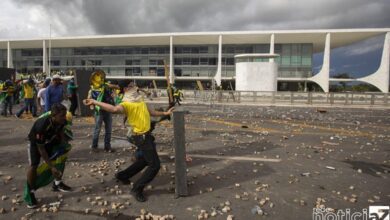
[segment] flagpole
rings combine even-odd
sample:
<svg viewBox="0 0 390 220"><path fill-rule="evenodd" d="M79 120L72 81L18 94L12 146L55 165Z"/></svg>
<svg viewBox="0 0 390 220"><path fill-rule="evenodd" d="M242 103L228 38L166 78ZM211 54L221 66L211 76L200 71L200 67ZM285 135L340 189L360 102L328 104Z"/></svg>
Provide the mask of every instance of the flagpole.
<svg viewBox="0 0 390 220"><path fill-rule="evenodd" d="M48 72L48 76L51 77L51 24L50 24L49 39L49 57Z"/></svg>

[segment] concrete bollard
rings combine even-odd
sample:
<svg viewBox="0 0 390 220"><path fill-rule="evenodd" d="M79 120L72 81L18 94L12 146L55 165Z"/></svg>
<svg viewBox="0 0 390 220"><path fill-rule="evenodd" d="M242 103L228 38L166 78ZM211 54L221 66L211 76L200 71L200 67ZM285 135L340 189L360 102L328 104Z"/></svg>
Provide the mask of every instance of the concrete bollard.
<svg viewBox="0 0 390 220"><path fill-rule="evenodd" d="M187 179L186 153L185 146L185 120L184 115L190 113L181 107L177 107L174 111L172 116L173 120L174 137L175 159L175 198L183 197L184 196L188 196Z"/></svg>

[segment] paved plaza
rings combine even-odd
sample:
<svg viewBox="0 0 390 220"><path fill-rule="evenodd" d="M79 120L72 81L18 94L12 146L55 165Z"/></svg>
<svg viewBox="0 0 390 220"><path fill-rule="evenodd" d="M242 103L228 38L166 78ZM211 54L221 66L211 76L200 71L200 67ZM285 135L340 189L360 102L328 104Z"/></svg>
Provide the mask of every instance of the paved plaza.
<svg viewBox="0 0 390 220"><path fill-rule="evenodd" d="M154 131L162 164L161 171L145 192L148 199L147 203L138 203L130 194L130 187L116 182L113 177L116 171L127 167L132 161L134 149L125 139L127 131L122 124L122 117L114 116L112 146L118 151L112 154L103 152L91 153L89 147L91 142L94 123L92 118L74 118L73 130L75 137L63 178L66 183L74 188L73 192L67 193L52 192L50 186L39 189L36 194L43 206L36 210L27 209L22 199L23 189L26 180L27 156L27 134L34 120L26 114L23 119L0 117L0 197L1 219L136 219L145 211L159 216L172 215L178 219L227 219L233 215L235 219L312 219L313 207L326 208L333 212L349 209L353 212L359 212L373 205L390 205L390 109L385 109L326 107L284 107L209 105L187 105L182 107L190 112L186 117L186 148L188 155L192 160L187 163L189 197L174 198L174 160L172 123L168 121L161 122ZM52 209L49 205L58 202L57 209ZM161 104L154 104L157 108Z"/></svg>

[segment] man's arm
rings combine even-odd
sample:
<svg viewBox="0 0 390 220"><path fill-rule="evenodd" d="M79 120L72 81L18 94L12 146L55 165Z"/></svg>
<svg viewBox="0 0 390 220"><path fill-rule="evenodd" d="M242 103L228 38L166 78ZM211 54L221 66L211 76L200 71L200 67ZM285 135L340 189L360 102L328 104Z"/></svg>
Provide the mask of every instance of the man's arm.
<svg viewBox="0 0 390 220"><path fill-rule="evenodd" d="M50 109L49 105L50 106L51 106L50 99L50 94L49 89L50 91L50 87L49 85L45 91L45 95L44 99L45 105L45 112L48 112Z"/></svg>
<svg viewBox="0 0 390 220"><path fill-rule="evenodd" d="M95 105L100 106L102 110L112 113L124 113L124 109L123 106L120 105L114 106L110 104L102 102L97 101L93 99L84 99L83 101L84 105L88 105L87 106L91 105Z"/></svg>
<svg viewBox="0 0 390 220"><path fill-rule="evenodd" d="M59 178L63 175L62 174L55 166L54 167L50 161L49 157L44 146L44 144L37 144L38 148L38 150L40 154L43 159L47 164L54 177Z"/></svg>
<svg viewBox="0 0 390 220"><path fill-rule="evenodd" d="M148 105L148 110L151 116L162 116L171 115L174 109L174 107L172 107L167 111L166 112L156 111L151 108Z"/></svg>

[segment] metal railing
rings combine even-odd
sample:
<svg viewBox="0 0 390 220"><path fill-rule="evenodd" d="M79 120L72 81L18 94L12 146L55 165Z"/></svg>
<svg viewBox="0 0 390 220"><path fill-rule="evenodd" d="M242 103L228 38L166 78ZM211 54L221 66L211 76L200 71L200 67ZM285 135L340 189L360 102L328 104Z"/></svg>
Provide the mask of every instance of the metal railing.
<svg viewBox="0 0 390 220"><path fill-rule="evenodd" d="M296 105L300 105L304 104L309 105L342 105L351 106L355 105L368 106L389 106L390 98L388 94L384 93L353 93L349 92L343 93L304 92L262 92L254 91L252 92L248 91L242 92L244 91L206 90L202 91L196 90L183 90L184 98L185 102L192 102L198 104L229 103L260 104L273 104ZM159 97L167 97L167 93L166 90L157 90L155 94Z"/></svg>

